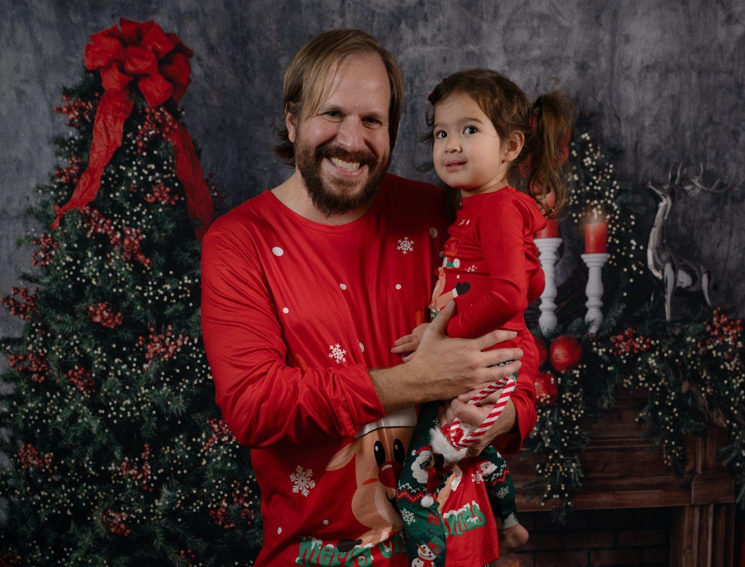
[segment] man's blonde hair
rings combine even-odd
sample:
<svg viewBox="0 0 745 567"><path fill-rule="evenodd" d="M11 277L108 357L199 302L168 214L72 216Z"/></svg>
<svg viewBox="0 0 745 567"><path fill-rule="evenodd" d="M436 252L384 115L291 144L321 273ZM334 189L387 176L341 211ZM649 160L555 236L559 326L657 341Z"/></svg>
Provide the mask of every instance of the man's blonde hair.
<svg viewBox="0 0 745 567"><path fill-rule="evenodd" d="M375 38L363 31L354 29L336 29L316 36L306 43L293 58L284 75L284 110L298 119L309 116L315 112L329 94L333 77L342 59L349 55L378 55L382 60L388 75L391 92L389 112L389 135L391 152L395 144L401 113L405 86L403 75L397 63ZM295 163L295 149L285 126L276 131L282 142L273 150L293 167Z"/></svg>

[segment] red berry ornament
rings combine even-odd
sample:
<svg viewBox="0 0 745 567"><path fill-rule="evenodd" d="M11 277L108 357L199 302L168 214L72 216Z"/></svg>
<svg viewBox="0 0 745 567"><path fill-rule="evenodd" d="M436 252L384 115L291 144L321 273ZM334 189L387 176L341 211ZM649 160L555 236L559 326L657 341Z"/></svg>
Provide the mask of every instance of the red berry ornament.
<svg viewBox="0 0 745 567"><path fill-rule="evenodd" d="M550 348L550 360L553 367L560 372L566 372L574 369L579 365L582 354L582 348L580 343L577 339L567 336L562 336L555 339Z"/></svg>
<svg viewBox="0 0 745 567"><path fill-rule="evenodd" d="M554 373L550 371L542 371L537 374L535 382L536 396L536 405L541 406L546 406L555 403L558 396L558 380Z"/></svg>

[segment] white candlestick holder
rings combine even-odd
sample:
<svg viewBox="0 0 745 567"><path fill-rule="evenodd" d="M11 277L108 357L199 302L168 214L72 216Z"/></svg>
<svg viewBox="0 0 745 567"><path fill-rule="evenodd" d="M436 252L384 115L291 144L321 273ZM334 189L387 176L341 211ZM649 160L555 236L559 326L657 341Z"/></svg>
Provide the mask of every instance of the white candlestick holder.
<svg viewBox="0 0 745 567"><path fill-rule="evenodd" d="M589 276L586 288L586 293L588 300L586 304L588 311L585 318L585 322L590 323L590 333L596 333L599 329L603 322L603 315L601 309L603 305L602 298L604 291L602 280L602 268L611 255L604 253L594 253L592 254L583 254L581 257L589 269Z"/></svg>
<svg viewBox="0 0 745 567"><path fill-rule="evenodd" d="M545 287L541 297L539 325L541 331L544 335L548 335L557 327L558 321L555 313L556 309L555 301L557 294L557 289L555 283L555 274L554 267L558 260L558 250L563 240L562 238L537 238L534 241L539 251L539 260L545 275Z"/></svg>

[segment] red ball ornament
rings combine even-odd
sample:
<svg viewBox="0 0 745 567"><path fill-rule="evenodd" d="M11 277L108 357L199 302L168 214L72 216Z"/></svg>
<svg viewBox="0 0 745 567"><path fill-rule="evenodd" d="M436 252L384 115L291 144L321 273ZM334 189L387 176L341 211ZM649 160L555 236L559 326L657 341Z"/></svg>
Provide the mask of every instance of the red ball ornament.
<svg viewBox="0 0 745 567"><path fill-rule="evenodd" d="M535 382L536 396L536 405L541 406L546 406L555 403L558 396L558 380L554 373L550 371L542 371L537 374Z"/></svg>
<svg viewBox="0 0 745 567"><path fill-rule="evenodd" d="M540 368L547 361L548 355L548 351L545 343L542 338L533 336L539 355L539 363L538 367Z"/></svg>
<svg viewBox="0 0 745 567"><path fill-rule="evenodd" d="M567 336L560 336L552 342L550 349L550 360L553 367L560 372L566 372L574 369L579 365L582 354L582 348L580 343L577 339Z"/></svg>

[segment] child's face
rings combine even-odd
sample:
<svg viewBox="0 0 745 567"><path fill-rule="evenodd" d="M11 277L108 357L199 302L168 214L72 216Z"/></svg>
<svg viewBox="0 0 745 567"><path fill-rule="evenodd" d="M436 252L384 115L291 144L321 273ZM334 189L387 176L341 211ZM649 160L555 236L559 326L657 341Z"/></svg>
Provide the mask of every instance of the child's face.
<svg viewBox="0 0 745 567"><path fill-rule="evenodd" d="M436 171L441 180L449 186L460 190L465 197L496 190L506 185L506 177L511 159L509 149L500 139L491 121L484 113L475 100L466 94L456 93L436 105L434 115L434 127L433 160Z"/></svg>

